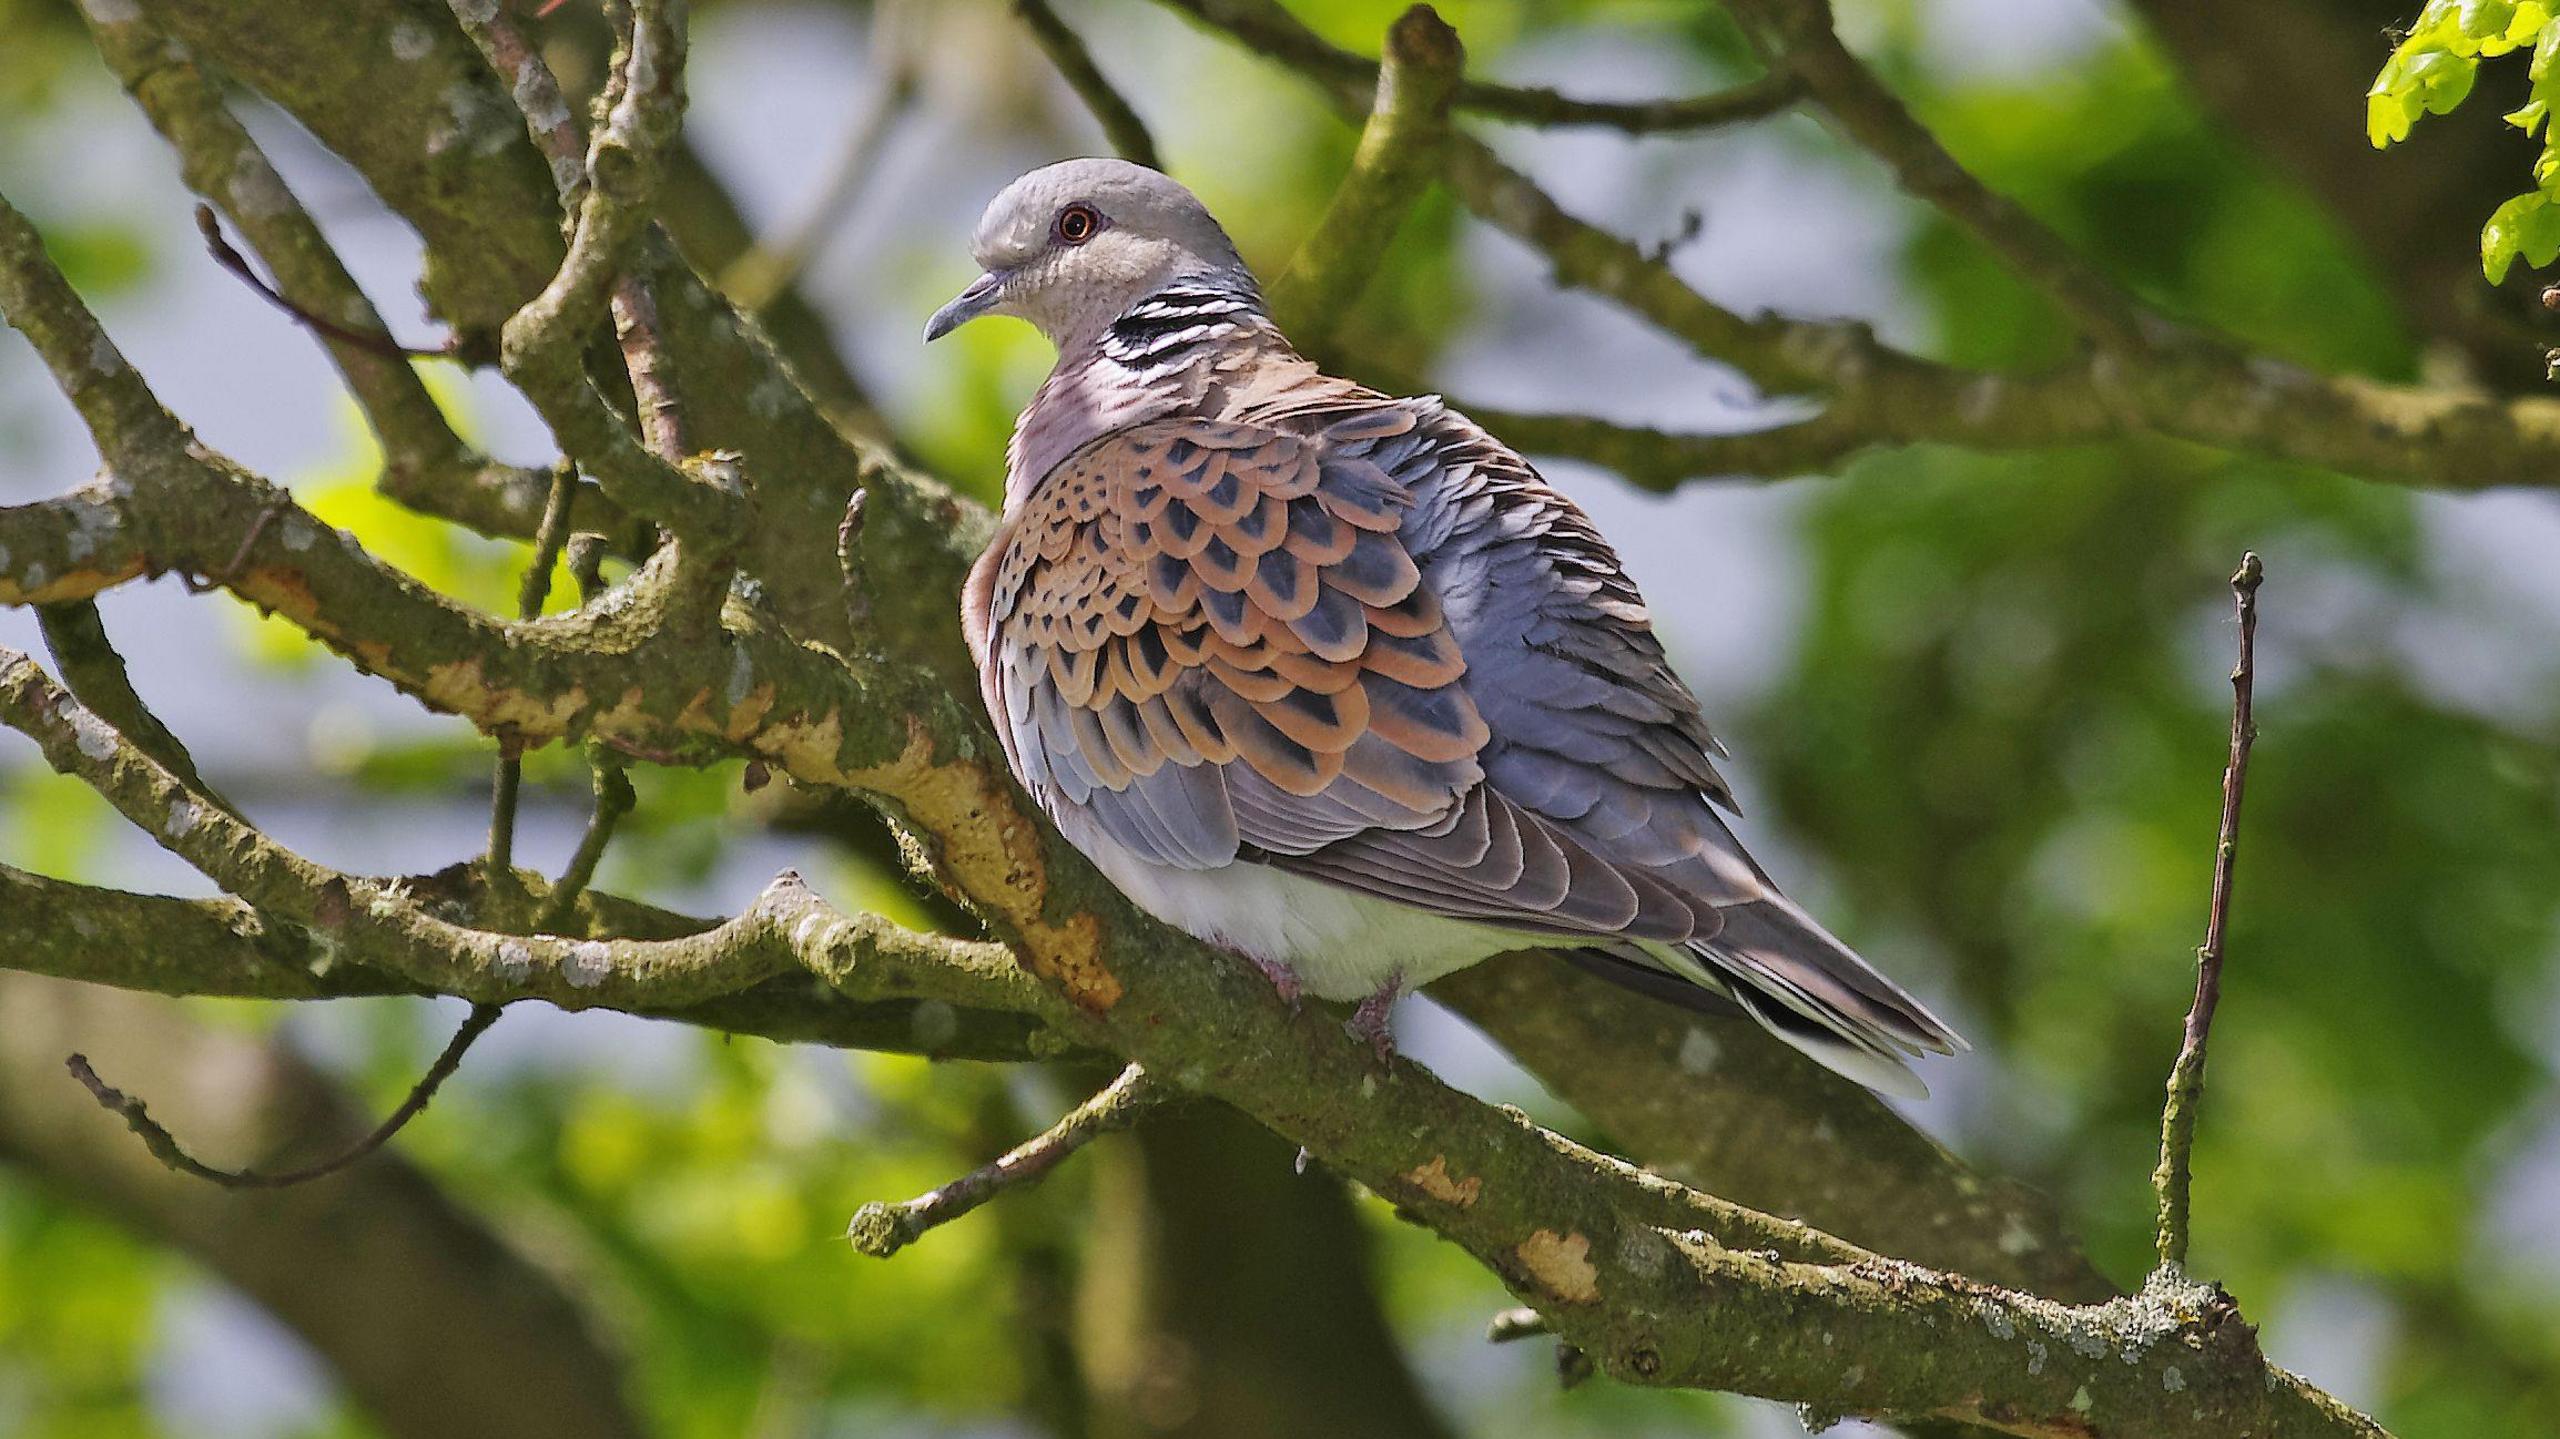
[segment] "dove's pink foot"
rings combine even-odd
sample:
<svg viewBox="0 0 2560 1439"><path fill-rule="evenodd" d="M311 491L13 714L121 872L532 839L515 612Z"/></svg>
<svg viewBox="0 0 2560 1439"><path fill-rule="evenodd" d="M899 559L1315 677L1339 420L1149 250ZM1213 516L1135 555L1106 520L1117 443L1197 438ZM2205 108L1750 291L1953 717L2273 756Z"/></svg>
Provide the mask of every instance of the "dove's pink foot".
<svg viewBox="0 0 2560 1439"><path fill-rule="evenodd" d="M1393 1006L1402 993L1402 980L1399 976L1390 979L1377 990L1358 1004L1345 1027L1353 1036L1367 1041L1382 1064L1391 1061L1396 1053L1389 1020Z"/></svg>
<svg viewBox="0 0 2560 1439"><path fill-rule="evenodd" d="M1302 1011L1303 999L1300 981L1294 970L1284 963L1246 956L1256 969L1266 978L1294 1015Z"/></svg>

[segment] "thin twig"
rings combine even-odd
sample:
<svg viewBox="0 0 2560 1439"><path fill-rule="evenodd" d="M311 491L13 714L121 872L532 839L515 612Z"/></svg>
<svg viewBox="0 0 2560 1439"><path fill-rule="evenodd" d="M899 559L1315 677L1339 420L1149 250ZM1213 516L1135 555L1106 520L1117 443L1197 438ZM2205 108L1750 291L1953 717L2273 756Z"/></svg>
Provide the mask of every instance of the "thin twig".
<svg viewBox="0 0 2560 1439"><path fill-rule="evenodd" d="M256 272L244 256L224 238L219 217L211 205L200 203L194 207L194 220L212 258L266 301L298 323L322 336L385 358L457 360L455 340L436 347L407 346L386 332L362 330L342 325L293 301Z"/></svg>
<svg viewBox="0 0 2560 1439"><path fill-rule="evenodd" d="M558 932L574 912L578 900L589 885L620 820L634 808L637 798L621 763L600 746L590 746L589 757L594 787L594 803L589 822L565 870L553 889L534 927L541 932Z"/></svg>
<svg viewBox="0 0 2560 1439"><path fill-rule="evenodd" d="M2158 1198L2158 1253L2164 1269L2183 1266L2188 1252L2190 1229L2191 1153L2204 1086L2207 1043L2220 992L2240 814L2255 731L2253 716L2254 638L2263 567L2256 553L2246 553L2231 580L2238 627L2237 659L2230 678L2234 697L2206 939L2197 952L2197 986L2184 1026L2182 1044L2168 1082L2162 1122L2162 1153L2153 1179Z"/></svg>
<svg viewBox="0 0 2560 1439"><path fill-rule="evenodd" d="M2141 349L2146 342L2134 302L2046 225L1964 168L1889 88L1842 44L1833 25L1829 0L1742 0L1733 6L1775 71L1797 77L1845 136L1887 163L1906 192L1933 206L1974 235L2049 296L2098 342L2119 349Z"/></svg>
<svg viewBox="0 0 2560 1439"><path fill-rule="evenodd" d="M992 1161L920 1197L899 1204L867 1203L854 1215L846 1235L855 1248L872 1257L887 1258L931 1229L961 1217L1008 1189L1043 1179L1058 1163L1101 1134L1128 1127L1147 1109L1167 1097L1138 1064L1132 1061L1108 1086L1074 1109L1047 1130Z"/></svg>
<svg viewBox="0 0 2560 1439"><path fill-rule="evenodd" d="M354 1145L325 1161L297 1169L269 1174L247 1169L225 1170L209 1166L189 1155L165 1127L149 1117L144 1102L110 1086L99 1077L85 1056L76 1052L66 1057L66 1068L102 1106L120 1116L153 1156L170 1169L230 1189L276 1189L297 1185L338 1173L380 1149L426 1108L440 1087L456 1070L470 1047L500 1016L503 1007L492 1003L477 1003L422 1078L384 1121Z"/></svg>
<svg viewBox="0 0 2560 1439"><path fill-rule="evenodd" d="M1155 170L1164 168L1149 128L1122 94L1105 77L1082 40L1044 0L1015 0L1014 10L1046 56L1097 121L1115 152L1122 158Z"/></svg>
<svg viewBox="0 0 2560 1439"><path fill-rule="evenodd" d="M552 574L569 533L569 517L577 492L577 471L573 462L564 459L554 467L551 486L533 542L533 552L518 587L518 617L526 622L539 617L550 592ZM521 790L522 770L521 747L502 739L492 785L492 816L486 858L487 880L492 887L511 886L513 874L513 844Z"/></svg>
<svg viewBox="0 0 2560 1439"><path fill-rule="evenodd" d="M278 498L260 510L231 557L221 568L200 578L182 573L178 577L182 589L191 594L202 594L227 587L239 579L253 550L271 524L289 505L288 499Z"/></svg>
<svg viewBox="0 0 2560 1439"><path fill-rule="evenodd" d="M500 757L495 767L491 792L491 817L484 861L488 881L493 888L507 885L513 874L513 841L521 788L521 747L503 736L500 740Z"/></svg>
<svg viewBox="0 0 2560 1439"><path fill-rule="evenodd" d="M532 543L532 553L518 586L518 618L528 621L539 618L549 598L555 568L571 532L569 521L579 489L575 463L564 458L553 467L552 482Z"/></svg>
<svg viewBox="0 0 2560 1439"><path fill-rule="evenodd" d="M1271 291L1273 313L1300 348L1316 354L1325 350L1340 314L1366 285L1415 201L1439 172L1451 101L1466 54L1457 34L1428 7L1416 5L1390 26L1370 115L1344 182Z"/></svg>
<svg viewBox="0 0 2560 1439"><path fill-rule="evenodd" d="M677 465L691 452L675 377L675 367L667 349L652 286L638 274L625 274L615 282L611 301L617 339L632 386L644 443L663 460Z"/></svg>

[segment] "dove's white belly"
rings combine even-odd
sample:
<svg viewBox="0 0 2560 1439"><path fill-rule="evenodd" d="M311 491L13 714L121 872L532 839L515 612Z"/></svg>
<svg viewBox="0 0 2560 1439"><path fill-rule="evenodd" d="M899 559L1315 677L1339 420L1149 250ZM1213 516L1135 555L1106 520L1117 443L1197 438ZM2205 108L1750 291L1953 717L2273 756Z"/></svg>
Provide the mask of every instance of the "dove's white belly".
<svg viewBox="0 0 2560 1439"><path fill-rule="evenodd" d="M1215 869L1195 870L1158 865L1105 842L1087 851L1100 869L1134 902L1161 920L1214 945L1293 971L1305 993L1319 998L1348 1001L1366 998L1393 979L1409 990L1494 955L1540 944L1536 937L1437 915L1256 864L1238 863Z"/></svg>

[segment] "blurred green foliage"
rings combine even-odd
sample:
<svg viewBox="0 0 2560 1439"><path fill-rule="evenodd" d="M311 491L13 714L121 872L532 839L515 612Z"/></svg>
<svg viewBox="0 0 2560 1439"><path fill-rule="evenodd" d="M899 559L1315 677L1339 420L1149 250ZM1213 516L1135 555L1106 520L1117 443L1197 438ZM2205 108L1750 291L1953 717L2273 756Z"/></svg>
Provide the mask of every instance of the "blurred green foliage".
<svg viewBox="0 0 2560 1439"><path fill-rule="evenodd" d="M2551 1071L2560 906L2560 692L2492 706L2435 683L2419 619L2490 630L2491 653L2529 652L2554 638L2529 618L2468 603L2430 535L2442 508L2384 489L2146 443L2002 459L1923 449L1872 458L1799 490L1801 621L1783 673L1732 726L1755 789L1754 833L1783 829L1817 867L1836 924L1901 972L1937 976L1981 1048L1952 1137L1967 1153L2055 1190L2111 1274L2130 1281L2147 1265L2158 1101L2202 923L2224 733L2230 624L2222 582L2245 546L2267 557L2260 744L2243 842L2229 983L2198 1159L2196 1267L2229 1283L2260 1321L2340 1281L2388 1315L2378 1373L2354 1377L2409 1439L2532 1433L2560 1408L2560 1306L2547 1273L2502 1264L2490 1221L2523 1141L2560 1115ZM575 1285L627 1353L643 1410L668 1436L1025 1432L1038 1409L1025 1253L1075 1246L1088 1182L1078 1169L877 1264L837 1240L855 1204L921 1192L1025 1133L1067 1099L1046 1078L624 1026L606 1044L474 1063L399 1147ZM2420 366L2378 277L2312 202L2201 115L2164 59L2131 33L2028 75L1941 73L1916 4L1843 0L1865 46L1954 151L2153 301L2299 363L2405 379ZM37 1439L193 1433L148 1397L168 1302L198 1276L63 1194L0 1166L0 1432ZM1385 1303L1459 1429L1481 1436L1741 1433L1739 1404L1596 1385L1560 1392L1537 1345L1487 1351L1477 1336L1500 1291L1455 1252L1373 1210ZM1350 154L1353 135L1262 64L1215 50L1151 116L1169 152L1269 273ZM2054 312L1959 230L1914 211L1898 262L1933 354L1988 369L2033 369L2071 344ZM1048 356L1020 326L972 326L938 348L895 406L901 436L926 463L992 501L1010 419ZM1465 222L1435 196L1402 234L1342 340L1347 353L1396 373L1422 373L1486 302L1460 253ZM294 481L300 497L391 561L466 602L506 611L525 552L418 519L372 494L373 453L352 422L344 454ZM1627 27L1709 84L1746 66L1721 13L1668 0L1459 0L1444 7L1483 72L1589 26ZM633 772L643 797L600 882L641 896L701 884L743 830L773 817L733 767ZM344 806L480 805L489 750L463 733L378 741L354 721L314 725L312 795ZM2460 100L2478 59L2536 32L2545 7L2436 0L2375 87L2376 141ZM81 788L21 764L0 772L0 859L49 873L113 881L112 816ZM0 135L104 84L59 5L0 0ZM412 1082L450 1017L388 1000L336 1011L349 1083L380 1108ZM154 281L134 229L107 215L47 224L57 254L93 292ZM911 233L874 261L884 288L956 288L952 236ZM832 894L920 923L925 914L876 860L846 857L824 879ZM1292 7L1330 38L1366 49L1399 7L1387 0L1315 0ZM257 662L320 671L334 663L283 626L244 620L236 640ZM1796 123L1755 133L1799 162L1874 179L1873 166ZM530 803L576 808L586 783L575 755L529 757ZM2560 251L2560 208L2541 208L2490 249L2540 265ZM1077 11L1109 70L1117 36L1162 36L1160 15ZM203 1005L217 1023L276 1025L273 1011ZM1664 522L1713 524L1714 496L1697 495ZM706 27L749 5L704 6Z"/></svg>

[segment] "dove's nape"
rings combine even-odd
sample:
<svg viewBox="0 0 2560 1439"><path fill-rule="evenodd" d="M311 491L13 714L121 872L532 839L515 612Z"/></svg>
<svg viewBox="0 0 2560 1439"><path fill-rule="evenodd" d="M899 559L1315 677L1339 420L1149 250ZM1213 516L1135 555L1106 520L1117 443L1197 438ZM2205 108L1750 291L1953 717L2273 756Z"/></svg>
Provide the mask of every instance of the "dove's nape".
<svg viewBox="0 0 2560 1439"><path fill-rule="evenodd" d="M987 703L1015 773L1076 846L1150 912L1320 998L1362 1000L1359 1023L1382 1046L1387 1000L1505 949L1588 950L1598 970L1652 992L1722 999L1829 1066L1879 1089L1923 1093L1904 1058L1962 1048L1961 1039L1779 893L1717 813L1731 804L1697 700L1668 665L1637 590L1591 522L1518 455L1434 398L1396 399L1321 373L1270 322L1252 276L1197 198L1166 177L1116 160L1077 160L1029 173L995 199L971 242L984 275L934 319L935 333L990 313L1027 318L1059 345L1059 361L1015 429L1002 527L967 586L963 613Z"/></svg>

